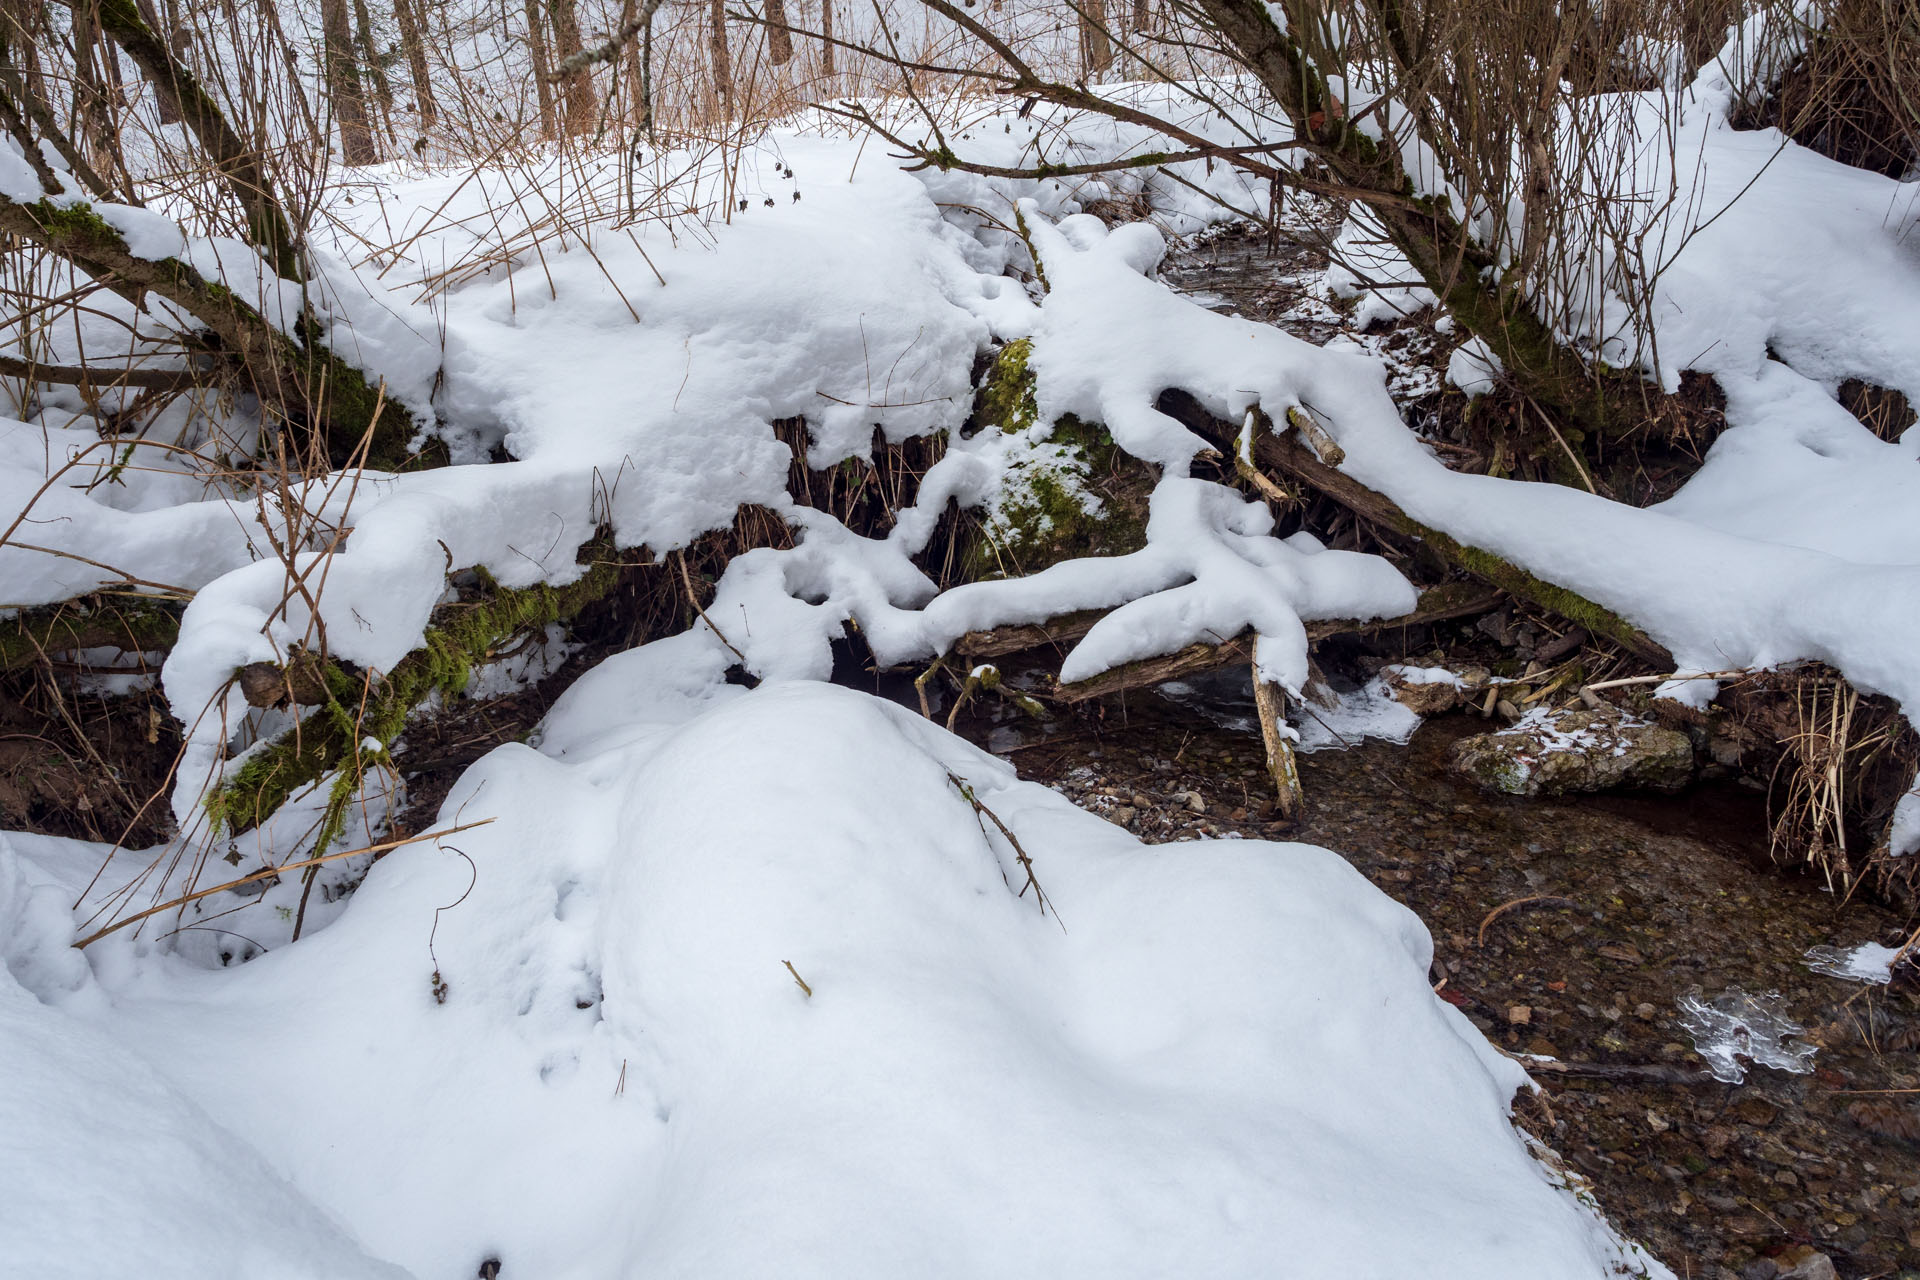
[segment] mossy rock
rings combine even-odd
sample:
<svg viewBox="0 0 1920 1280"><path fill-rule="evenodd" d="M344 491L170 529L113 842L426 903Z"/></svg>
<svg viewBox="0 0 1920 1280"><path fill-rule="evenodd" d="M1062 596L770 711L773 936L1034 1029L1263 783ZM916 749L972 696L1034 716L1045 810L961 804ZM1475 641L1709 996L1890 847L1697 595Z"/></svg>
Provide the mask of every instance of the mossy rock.
<svg viewBox="0 0 1920 1280"><path fill-rule="evenodd" d="M1030 340L1022 339L1003 345L988 368L976 399L973 430L1000 432L1016 452L1000 495L983 513L967 551L967 576L973 580L1028 575L1069 558L1125 554L1144 546L1147 499L1154 479L1145 467L1121 452L1103 426L1068 415L1042 423L1036 400Z"/></svg>

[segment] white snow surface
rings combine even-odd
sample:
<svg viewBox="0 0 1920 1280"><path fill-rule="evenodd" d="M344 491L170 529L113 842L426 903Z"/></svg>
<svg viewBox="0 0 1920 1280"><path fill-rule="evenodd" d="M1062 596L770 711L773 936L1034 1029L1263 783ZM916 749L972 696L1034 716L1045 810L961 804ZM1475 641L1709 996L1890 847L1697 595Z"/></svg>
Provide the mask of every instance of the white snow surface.
<svg viewBox="0 0 1920 1280"><path fill-rule="evenodd" d="M46 1277L116 1274L133 1251L154 1275L401 1275L465 1275L493 1256L508 1275L569 1276L1460 1276L1603 1277L1629 1251L1530 1157L1506 1116L1522 1072L1426 986L1431 943L1417 919L1324 849L1241 841L1150 848L903 708L817 682L773 683L750 693L719 681L728 655L705 635L685 635L610 659L567 691L534 748L503 746L467 773L441 815L491 825L389 855L327 930L230 970L200 970L126 931L75 954L58 919L92 871L89 846L39 841L28 859L0 844L0 916L38 922L12 931L0 995L11 1158L0 1164L0 1250ZM1049 908L1025 892L1012 848L969 807L956 776L1015 833L1034 860Z"/></svg>

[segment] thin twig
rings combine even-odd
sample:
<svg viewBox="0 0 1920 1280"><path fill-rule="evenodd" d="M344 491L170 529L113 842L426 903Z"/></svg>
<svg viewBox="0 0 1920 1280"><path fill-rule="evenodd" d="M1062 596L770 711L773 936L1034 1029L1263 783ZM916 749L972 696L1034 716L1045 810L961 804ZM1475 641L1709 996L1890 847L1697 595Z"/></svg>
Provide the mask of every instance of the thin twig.
<svg viewBox="0 0 1920 1280"><path fill-rule="evenodd" d="M449 828L319 856L298 862L268 868L228 882L181 896L122 919L90 935L75 945L81 949L116 931L160 913L224 891L324 863L369 853L377 854L427 840L440 838L492 823L496 819L489 818Z"/></svg>

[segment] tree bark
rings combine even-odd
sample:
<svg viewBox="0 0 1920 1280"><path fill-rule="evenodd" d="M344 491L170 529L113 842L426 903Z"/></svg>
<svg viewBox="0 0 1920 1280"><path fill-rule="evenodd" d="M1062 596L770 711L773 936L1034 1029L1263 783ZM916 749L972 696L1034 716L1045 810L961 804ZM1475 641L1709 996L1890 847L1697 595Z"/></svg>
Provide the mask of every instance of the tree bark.
<svg viewBox="0 0 1920 1280"><path fill-rule="evenodd" d="M1289 433L1263 430L1254 438L1255 460L1310 486L1369 521L1427 546L1448 564L1617 643L1660 669L1672 670L1675 662L1670 652L1624 618L1569 589L1541 578L1489 551L1460 542L1449 535L1415 520L1386 497L1324 462ZM1213 419L1191 395L1170 390L1159 397L1157 407L1230 452L1237 433L1232 425Z"/></svg>
<svg viewBox="0 0 1920 1280"><path fill-rule="evenodd" d="M396 139L392 123L392 91L375 38L371 15L365 0L353 0L353 6L358 50L368 78L373 86L375 99L379 106L384 128L390 142Z"/></svg>
<svg viewBox="0 0 1920 1280"><path fill-rule="evenodd" d="M263 251L279 276L299 283L305 278L291 226L261 163L258 151L244 143L200 82L145 23L132 0L99 0L97 11L103 27L156 88L163 101L171 100L175 112L191 131L244 210L248 220L250 242Z"/></svg>
<svg viewBox="0 0 1920 1280"><path fill-rule="evenodd" d="M1395 151L1379 145L1345 120L1343 109L1329 89L1326 76L1292 35L1280 31L1262 0L1197 0L1198 7L1288 116L1341 184L1361 193L1388 236L1463 329L1487 343L1504 367L1506 377L1524 394L1554 411L1567 425L1598 439L1612 432L1607 390L1601 377L1559 341L1516 287L1505 287L1498 262L1453 216L1443 201L1418 196ZM1311 30L1313 14L1309 0L1283 0L1291 31Z"/></svg>
<svg viewBox="0 0 1920 1280"><path fill-rule="evenodd" d="M153 0L136 0L137 11L150 28L157 34L163 32L170 51L176 60L183 60L187 47L186 33L178 24L161 15L154 7ZM171 95L155 93L159 124L166 125L181 123L180 113Z"/></svg>
<svg viewBox="0 0 1920 1280"><path fill-rule="evenodd" d="M1251 672L1254 689L1257 718L1261 729L1268 771L1276 792L1275 808L1280 818L1287 820L1295 819L1304 808L1304 796L1292 741L1289 737L1286 717L1287 695L1283 688L1262 678L1258 664L1259 643L1256 638Z"/></svg>
<svg viewBox="0 0 1920 1280"><path fill-rule="evenodd" d="M366 104L359 76L346 0L321 0L324 73L328 94L339 133L342 162L351 168L375 163L377 154L367 115Z"/></svg>
<svg viewBox="0 0 1920 1280"><path fill-rule="evenodd" d="M725 0L710 0L709 32L710 58L717 100L723 117L731 113L734 89L731 59L725 24L726 19Z"/></svg>
<svg viewBox="0 0 1920 1280"><path fill-rule="evenodd" d="M413 0L394 0L394 13L400 36L403 53L407 60L419 122L423 129L432 127L437 121L437 104L434 96L420 27L413 9Z"/></svg>
<svg viewBox="0 0 1920 1280"><path fill-rule="evenodd" d="M830 78L836 74L835 64L834 19L833 0L820 0L822 49L821 60L821 71L823 76Z"/></svg>
<svg viewBox="0 0 1920 1280"><path fill-rule="evenodd" d="M559 136L555 105L549 80L551 73L545 33L545 23L540 0L526 0L526 12L530 57L540 114L542 140L551 140Z"/></svg>
<svg viewBox="0 0 1920 1280"><path fill-rule="evenodd" d="M781 66L791 61L794 52L790 33L785 29L788 21L784 0L766 0L767 17L770 24L767 28L769 59L774 66Z"/></svg>
<svg viewBox="0 0 1920 1280"><path fill-rule="evenodd" d="M340 465L352 457L369 431L368 464L378 469L399 469L410 461L407 445L414 431L409 417L308 331L296 339L285 334L230 289L207 280L190 265L175 258L154 260L133 255L121 234L84 203L65 204L46 199L23 204L0 195L0 231L36 243L128 296L150 291L185 310L212 336L203 346L242 372L260 398L290 422L308 424L319 447L333 464Z"/></svg>
<svg viewBox="0 0 1920 1280"><path fill-rule="evenodd" d="M599 113L599 104L589 68L579 65L563 77L566 132L571 135L590 133L595 128ZM563 66L582 52L583 48L574 0L550 0L558 65Z"/></svg>
<svg viewBox="0 0 1920 1280"><path fill-rule="evenodd" d="M1110 69L1113 60L1112 45L1105 27L1106 18L1104 0L1079 0L1079 33L1083 66L1085 77L1089 82L1096 81Z"/></svg>

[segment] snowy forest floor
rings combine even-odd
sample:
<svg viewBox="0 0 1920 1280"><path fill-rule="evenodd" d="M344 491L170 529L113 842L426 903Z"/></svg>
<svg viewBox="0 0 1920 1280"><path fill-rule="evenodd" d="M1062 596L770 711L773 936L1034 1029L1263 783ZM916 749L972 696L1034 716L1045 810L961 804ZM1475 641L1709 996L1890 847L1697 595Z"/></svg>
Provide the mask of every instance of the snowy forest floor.
<svg viewBox="0 0 1920 1280"><path fill-rule="evenodd" d="M1336 304L1315 249L1228 233L1181 244L1157 283L1161 230L1026 204L1017 222L1047 286L1029 295L1006 227L970 227L952 184L863 171L854 144L793 137L713 246L688 240L635 307L587 239L529 299L483 270L447 293L438 350L454 466L382 478L323 552L328 590L300 606L226 505L137 487L125 512L51 485L56 427L17 423L18 483L72 508L33 517L46 538L105 537L149 578L194 592L159 691L121 670L67 707L53 658L20 677L50 730L0 707L0 743L52 746L0 755L0 806L62 815L0 842L0 1049L0 1171L19 1145L0 1242L57 1275L69 1242L146 1257L162 1247L85 1221L95 1209L142 1214L182 1274L644 1276L949 1274L1772 1277L1770 1258L1811 1245L1854 1280L1920 1268L1914 988L1814 973L1807 949L1905 937L1913 923L1770 864L1765 807L1728 781L1677 798L1518 802L1471 793L1438 767L1467 718L1430 721L1410 743L1318 752L1317 677L1350 691L1384 662L1486 650L1481 622L1307 635L1306 624L1409 618L1424 595L1365 544L1364 515L1282 497L1294 538L1157 404L1177 390L1218 423L1325 408L1354 482L1391 488L1410 515L1629 613L1664 638L1617 686L1819 660L1914 707L1912 440L1879 438L1756 338L1753 370L1724 370L1740 435L1680 515L1641 509L1699 468L1656 465L1601 492L1519 482L1436 432L1447 347L1434 324ZM242 705L243 659L281 661L325 613L333 658L391 673L443 608L597 567L603 524L636 554L603 612L515 626L433 710L345 746L403 785L358 802L370 843L296 883L288 850L333 839L310 796L253 831L173 847L158 792L182 758L172 818L195 821L199 778L234 777L296 710ZM1070 657L1037 652L1043 693L1246 630L1285 649L1305 750L1303 819L1274 823L1245 669L1054 712L1042 731L984 692L953 715L913 689L979 632L1106 610ZM1146 547L999 577L937 537L1047 454L1013 422L961 433L982 374L1013 350L1036 379L1031 420L1103 424L1131 467ZM379 218L444 208L462 188L441 178L374 193ZM1593 652L1582 701L1642 652L1565 622ZM425 399L434 345L423 322L393 360ZM201 868L246 879L139 915L127 904L196 885ZM1845 326L1795 293L1803 348ZM941 463L901 465L903 448L945 423ZM150 1139L143 1158L106 1158L98 1130ZM837 475L877 498L808 504ZM249 718L245 744L201 712L216 703ZM99 568L82 544L12 549ZM259 1223L238 1243L199 1224ZM643 280L638 237L619 270Z"/></svg>

